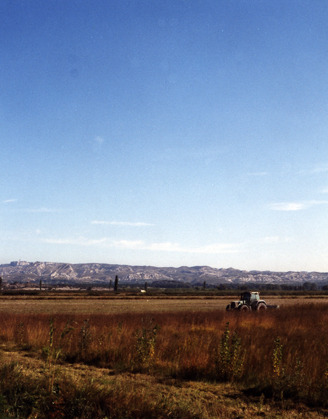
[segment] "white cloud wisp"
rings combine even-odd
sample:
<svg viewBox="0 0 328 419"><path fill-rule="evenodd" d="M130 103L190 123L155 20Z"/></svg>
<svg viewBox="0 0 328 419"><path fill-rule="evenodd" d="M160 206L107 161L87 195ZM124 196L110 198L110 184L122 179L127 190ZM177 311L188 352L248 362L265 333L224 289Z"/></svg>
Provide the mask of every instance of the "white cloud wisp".
<svg viewBox="0 0 328 419"><path fill-rule="evenodd" d="M243 251L243 244L235 243L221 243L192 248L193 247L186 247L182 246L178 243L164 242L147 244L142 240L116 240L108 238L94 239L88 239L84 237L80 237L72 239L68 238L64 239L42 239L42 243L65 245L92 246L99 246L109 248L115 248L135 250L161 251L170 252L201 254L208 254L237 253Z"/></svg>
<svg viewBox="0 0 328 419"><path fill-rule="evenodd" d="M319 201L314 200L310 201L296 202L274 203L268 206L270 210L279 211L298 211L307 209L313 206L320 205L328 204L328 201Z"/></svg>
<svg viewBox="0 0 328 419"><path fill-rule="evenodd" d="M17 199L6 199L8 200L4 200L1 202L5 204L10 203L17 202Z"/></svg>
<svg viewBox="0 0 328 419"><path fill-rule="evenodd" d="M90 224L99 225L107 225L126 226L133 226L137 227L150 226L154 226L154 224L142 222L129 222L121 221L123 222L117 221L101 221L95 220L90 222L92 223Z"/></svg>

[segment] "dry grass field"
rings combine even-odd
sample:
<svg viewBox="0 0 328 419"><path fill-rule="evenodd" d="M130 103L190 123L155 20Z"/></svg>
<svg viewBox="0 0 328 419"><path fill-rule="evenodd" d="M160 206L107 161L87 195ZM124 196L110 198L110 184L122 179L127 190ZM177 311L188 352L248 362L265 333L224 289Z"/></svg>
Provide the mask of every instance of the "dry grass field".
<svg viewBox="0 0 328 419"><path fill-rule="evenodd" d="M149 298L69 298L63 295L55 299L3 296L0 300L0 412L6 417L47 418L179 418L327 418L328 390L328 301L324 299L284 299L266 298L267 302L281 305L280 310L244 313L226 312L225 307L232 298Z"/></svg>
<svg viewBox="0 0 328 419"><path fill-rule="evenodd" d="M146 295L138 297L91 297L81 297L73 295L59 295L55 296L36 297L32 296L0 296L0 313L41 313L54 314L58 313L75 314L102 314L156 312L203 311L220 310L224 309L231 300L238 299L238 297L199 297L150 297ZM273 296L265 297L266 302L279 305L282 307L289 305L314 303L328 301L328 297L288 297L284 298Z"/></svg>

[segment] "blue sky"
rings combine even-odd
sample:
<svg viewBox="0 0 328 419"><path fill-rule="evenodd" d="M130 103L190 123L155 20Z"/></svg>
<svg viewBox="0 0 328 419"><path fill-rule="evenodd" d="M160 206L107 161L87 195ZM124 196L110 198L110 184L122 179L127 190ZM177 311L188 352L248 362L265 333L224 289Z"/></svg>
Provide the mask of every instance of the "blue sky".
<svg viewBox="0 0 328 419"><path fill-rule="evenodd" d="M161 266L206 265L221 268L328 271L328 2L312 0L190 0L186 1L156 0L78 0L32 0L28 1L2 0L0 4L0 84L1 181L0 186L0 264L16 260L69 262L73 263L94 262Z"/></svg>

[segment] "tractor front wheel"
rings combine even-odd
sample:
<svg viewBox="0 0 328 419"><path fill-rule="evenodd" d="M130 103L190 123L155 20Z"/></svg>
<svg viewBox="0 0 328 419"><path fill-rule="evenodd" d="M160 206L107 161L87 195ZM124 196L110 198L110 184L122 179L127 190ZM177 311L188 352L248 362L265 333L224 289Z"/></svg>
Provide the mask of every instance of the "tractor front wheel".
<svg viewBox="0 0 328 419"><path fill-rule="evenodd" d="M259 311L266 310L267 308L266 304L262 303L259 303L257 306L257 311Z"/></svg>

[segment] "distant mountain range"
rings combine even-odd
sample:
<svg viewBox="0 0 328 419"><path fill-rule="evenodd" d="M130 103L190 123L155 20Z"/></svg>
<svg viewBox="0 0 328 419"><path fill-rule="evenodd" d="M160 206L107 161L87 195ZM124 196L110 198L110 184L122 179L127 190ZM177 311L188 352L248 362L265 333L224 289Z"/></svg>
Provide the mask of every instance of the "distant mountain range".
<svg viewBox="0 0 328 419"><path fill-rule="evenodd" d="M64 283L94 283L103 284L115 279L116 274L120 282L129 283L143 283L147 281L149 285L153 282L170 281L176 281L194 285L205 282L209 285L215 285L233 283L239 284L248 283L258 283L291 284L309 282L323 283L328 281L328 273L310 272L295 272L247 271L230 268L226 269L219 269L206 266L197 266L189 267L183 266L178 268L168 267L138 266L92 263L78 264L43 262L27 262L19 261L0 265L0 274L4 282L37 282L41 279L45 283L53 284Z"/></svg>

